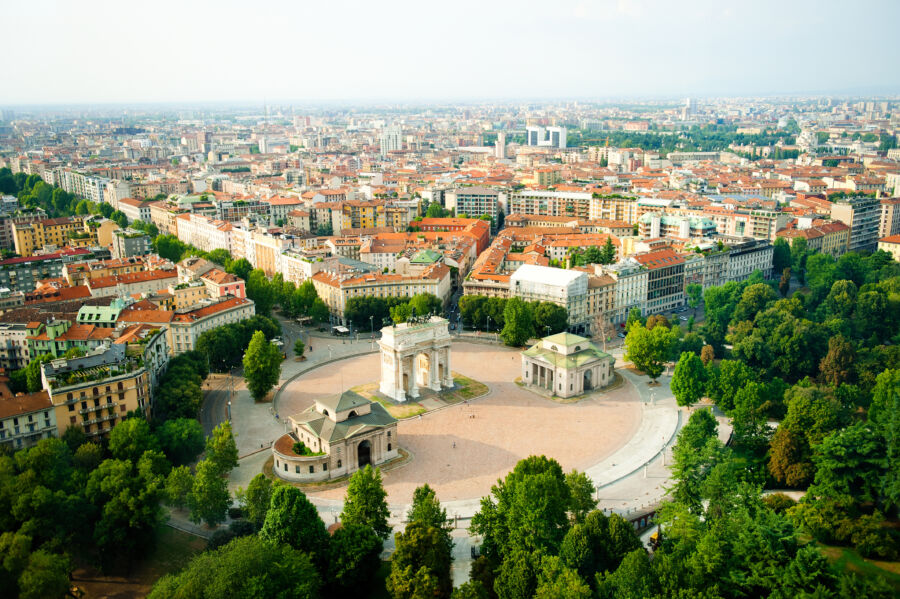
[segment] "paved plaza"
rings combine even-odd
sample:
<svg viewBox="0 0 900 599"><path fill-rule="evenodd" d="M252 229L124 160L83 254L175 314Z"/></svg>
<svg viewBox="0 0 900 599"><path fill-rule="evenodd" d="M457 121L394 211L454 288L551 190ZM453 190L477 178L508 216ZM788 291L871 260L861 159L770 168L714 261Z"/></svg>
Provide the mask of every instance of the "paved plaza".
<svg viewBox="0 0 900 599"><path fill-rule="evenodd" d="M513 383L522 371L519 351L510 348L477 343L453 343L452 369L486 384L491 390L485 397L398 422L398 430L401 446L412 453L414 459L408 464L383 474L390 504L404 504L410 502L415 487L428 482L444 502L479 498L489 492L491 485L513 468L518 461L530 455L546 455L558 460L565 470L584 470L609 456L633 437L641 422L641 408L638 395L631 385L624 385L607 393L599 393L574 404L555 403ZM313 404L316 398L379 378L379 355L373 354L342 360L313 370L286 384L279 398L278 409L282 417L299 412ZM318 492L309 491L310 496L326 499L341 499L346 491L344 487Z"/></svg>

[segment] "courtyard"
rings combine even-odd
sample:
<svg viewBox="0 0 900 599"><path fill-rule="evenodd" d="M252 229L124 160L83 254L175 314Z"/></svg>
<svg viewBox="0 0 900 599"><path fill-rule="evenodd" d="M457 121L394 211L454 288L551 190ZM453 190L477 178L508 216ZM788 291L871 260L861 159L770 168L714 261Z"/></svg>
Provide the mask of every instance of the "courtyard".
<svg viewBox="0 0 900 599"><path fill-rule="evenodd" d="M452 369L489 387L488 395L400 421L398 427L399 445L412 454L411 462L382 474L391 504L407 504L415 487L428 482L444 502L475 499L487 494L494 483L512 469L519 460L533 454L544 454L557 460L565 470L585 470L610 456L627 444L637 431L642 417L639 395L631 384L624 384L608 392L597 392L576 403L564 404L550 401L514 383L521 374L521 359L518 350L485 344L457 342L452 345ZM277 407L282 418L299 412L313 404L316 398L377 381L380 373L379 354L371 354L341 360L307 372L284 385ZM308 490L312 498L342 500L347 487L343 486L320 491Z"/></svg>

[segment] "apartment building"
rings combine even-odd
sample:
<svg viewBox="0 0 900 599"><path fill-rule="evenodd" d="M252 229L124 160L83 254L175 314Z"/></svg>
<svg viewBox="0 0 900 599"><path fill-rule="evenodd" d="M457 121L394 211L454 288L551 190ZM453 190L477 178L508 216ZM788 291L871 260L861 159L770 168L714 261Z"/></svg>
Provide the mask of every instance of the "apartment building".
<svg viewBox="0 0 900 599"><path fill-rule="evenodd" d="M588 274L582 271L560 269L551 267L525 264L519 267L510 277L510 295L528 301L544 301L551 302L565 308L568 312L569 331L577 334L587 332L590 328L590 320L588 312Z"/></svg>
<svg viewBox="0 0 900 599"><path fill-rule="evenodd" d="M178 276L176 269L155 269L155 270L135 272L104 277L98 277L90 279L86 283L90 290L92 297L130 296L148 293L155 293L177 283Z"/></svg>
<svg viewBox="0 0 900 599"><path fill-rule="evenodd" d="M496 230L502 195L498 190L483 187L470 187L466 188L459 188L449 191L445 195L446 208L455 210L456 215L467 215L471 217L489 216L492 220L492 229Z"/></svg>
<svg viewBox="0 0 900 599"><path fill-rule="evenodd" d="M11 291L27 293L33 291L40 280L44 279L61 277L65 266L72 262L81 261L92 256L91 252L82 248L76 249L67 249L52 253L38 256L17 257L4 260L0 260L0 287L10 289Z"/></svg>
<svg viewBox="0 0 900 599"><path fill-rule="evenodd" d="M638 222L639 226L639 237L647 238L672 237L686 239L700 237L708 237L717 234L716 225L710 219L702 217L687 217L655 213L649 213L641 216Z"/></svg>
<svg viewBox="0 0 900 599"><path fill-rule="evenodd" d="M1 377L0 382L0 445L4 445L14 451L32 446L42 439L49 438L57 436L56 414L49 396L47 392L43 390L33 393L13 395L8 386L6 377Z"/></svg>
<svg viewBox="0 0 900 599"><path fill-rule="evenodd" d="M777 233L777 237L786 239L789 245L793 245L794 240L801 237L805 239L809 250L825 253L838 257L849 250L850 227L841 222L822 222L821 224L804 228L793 228L783 229Z"/></svg>
<svg viewBox="0 0 900 599"><path fill-rule="evenodd" d="M13 230L14 225L23 226L46 220L47 218L46 212L39 208L30 208L26 209L20 209L14 212L0 216L0 249L15 250L15 236Z"/></svg>
<svg viewBox="0 0 900 599"><path fill-rule="evenodd" d="M683 256L670 249L663 249L649 252L634 254L630 257L647 270L647 292L644 310L647 314L659 313L672 310L684 304L684 265L685 261Z"/></svg>
<svg viewBox="0 0 900 599"><path fill-rule="evenodd" d="M145 267L144 261L138 256L121 259L97 260L86 262L74 262L63 265L62 275L71 286L83 285L92 278L105 277L143 271Z"/></svg>
<svg viewBox="0 0 900 599"><path fill-rule="evenodd" d="M127 356L126 344L111 344L96 348L84 357L69 359L59 358L41 366L43 389L49 394L55 414L58 434L62 435L71 426L81 426L88 438L106 437L111 429L125 418L129 412L137 412L149 417L151 410L150 376L142 356Z"/></svg>
<svg viewBox="0 0 900 599"><path fill-rule="evenodd" d="M81 217L63 217L47 219L28 223L12 224L12 232L16 254L24 257L31 256L38 250L50 245L61 247L68 245L71 236L83 233L83 221Z"/></svg>
<svg viewBox="0 0 900 599"><path fill-rule="evenodd" d="M180 241L198 248L203 251L208 252L219 248L231 251L233 225L226 221L198 214L184 213L177 216L175 220L177 224L177 235Z"/></svg>
<svg viewBox="0 0 900 599"><path fill-rule="evenodd" d="M874 197L858 196L860 197L842 198L832 204L830 214L832 220L840 221L850 227L850 238L848 250L856 252L863 251L872 251L876 248L880 223L882 214L882 207L879 199Z"/></svg>
<svg viewBox="0 0 900 599"><path fill-rule="evenodd" d="M154 202L133 198L124 198L119 201L119 205L118 209L127 217L129 222L133 222L137 220L148 223L152 221L151 206Z"/></svg>
<svg viewBox="0 0 900 599"><path fill-rule="evenodd" d="M219 268L214 268L200 277L200 280L206 287L208 297L215 299L222 298L229 296L240 298L246 298L246 288L244 280Z"/></svg>
<svg viewBox="0 0 900 599"><path fill-rule="evenodd" d="M640 309L643 314L646 310L646 304L648 291L649 271L632 256L623 259L615 264L602 267L602 272L607 275L615 281L614 296L614 303L610 321L614 323L620 324L625 322L631 309L636 307Z"/></svg>
<svg viewBox="0 0 900 599"><path fill-rule="evenodd" d="M25 323L14 323L0 322L0 367L6 371L17 370L28 365L30 358L27 341L28 331Z"/></svg>
<svg viewBox="0 0 900 599"><path fill-rule="evenodd" d="M591 218L591 206L592 194L585 192L568 192L533 190L523 190L509 194L509 214L539 215L585 219Z"/></svg>
<svg viewBox="0 0 900 599"><path fill-rule="evenodd" d="M451 290L450 268L442 263L438 262L426 268L419 274L396 274L370 273L358 276L339 275L332 272L321 271L311 276L318 295L328 307L334 321L345 325L345 313L347 301L354 297L370 296L379 297L410 297L422 293L433 294L445 303L449 298Z"/></svg>
<svg viewBox="0 0 900 599"><path fill-rule="evenodd" d="M279 270L282 274L285 281L292 282L298 286L318 272L325 270L335 272L339 269L338 258L322 250L309 250L297 248L288 248L280 255Z"/></svg>
<svg viewBox="0 0 900 599"><path fill-rule="evenodd" d="M900 234L900 198L887 198L880 200L881 213L879 221L878 238L882 238Z"/></svg>
<svg viewBox="0 0 900 599"><path fill-rule="evenodd" d="M879 239L877 249L891 254L894 260L900 262L900 234L898 234Z"/></svg>
<svg viewBox="0 0 900 599"><path fill-rule="evenodd" d="M142 256L151 253L152 249L152 241L146 233L129 228L129 229L115 231L112 236L111 253L114 259L120 260L135 256Z"/></svg>

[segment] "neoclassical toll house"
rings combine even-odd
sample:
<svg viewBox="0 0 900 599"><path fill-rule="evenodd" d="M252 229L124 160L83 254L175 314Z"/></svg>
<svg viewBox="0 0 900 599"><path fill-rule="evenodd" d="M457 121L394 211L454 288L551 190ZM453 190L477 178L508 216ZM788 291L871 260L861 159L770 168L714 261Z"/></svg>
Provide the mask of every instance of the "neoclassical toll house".
<svg viewBox="0 0 900 599"><path fill-rule="evenodd" d="M561 398L567 398L579 395L590 390L604 387L612 383L614 358L600 349L586 338L568 333L560 333L542 339L530 348L522 352L522 379L527 386L540 387Z"/></svg>
<svg viewBox="0 0 900 599"><path fill-rule="evenodd" d="M453 387L450 357L451 353L448 320L437 316L431 316L392 326L384 327L379 345L381 349L381 378L379 390L383 394L399 402L419 398L419 388L426 387L435 391Z"/></svg>
<svg viewBox="0 0 900 599"><path fill-rule="evenodd" d="M292 432L279 438L273 446L273 471L281 478L293 481L309 482L326 480L350 474L370 464L374 466L398 457L397 421L379 404L351 391L346 391L341 394L317 400L314 405L288 419ZM306 450L301 455L294 450L297 443L302 443Z"/></svg>

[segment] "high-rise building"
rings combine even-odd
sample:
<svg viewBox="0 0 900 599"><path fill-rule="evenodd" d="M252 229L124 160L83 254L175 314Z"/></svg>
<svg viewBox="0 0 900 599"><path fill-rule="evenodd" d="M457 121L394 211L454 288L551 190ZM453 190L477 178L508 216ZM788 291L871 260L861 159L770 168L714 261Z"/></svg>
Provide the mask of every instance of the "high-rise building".
<svg viewBox="0 0 900 599"><path fill-rule="evenodd" d="M506 159L506 139L505 132L498 132L495 144L495 157L502 159Z"/></svg>
<svg viewBox="0 0 900 599"><path fill-rule="evenodd" d="M396 125L392 125L384 128L380 139L381 153L385 157L390 151L398 151L402 149L402 132L400 127Z"/></svg>
<svg viewBox="0 0 900 599"><path fill-rule="evenodd" d="M566 149L567 137L567 129L563 127L552 126L548 127L532 126L526 127L526 137L527 145L539 147L550 147L562 149Z"/></svg>
<svg viewBox="0 0 900 599"><path fill-rule="evenodd" d="M860 196L841 199L831 205L831 219L842 222L850 227L850 234L849 251L857 252L862 251L874 251L877 244L882 207L879 198L864 196Z"/></svg>

